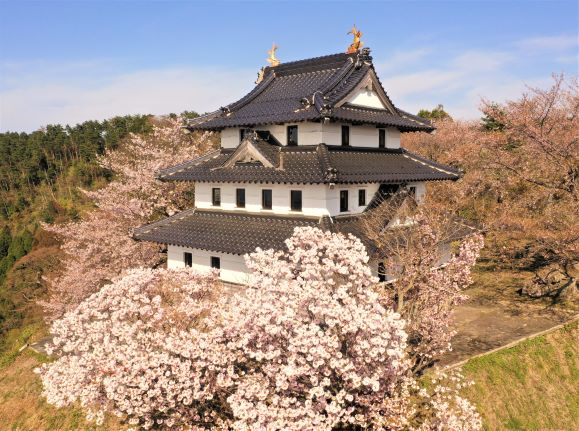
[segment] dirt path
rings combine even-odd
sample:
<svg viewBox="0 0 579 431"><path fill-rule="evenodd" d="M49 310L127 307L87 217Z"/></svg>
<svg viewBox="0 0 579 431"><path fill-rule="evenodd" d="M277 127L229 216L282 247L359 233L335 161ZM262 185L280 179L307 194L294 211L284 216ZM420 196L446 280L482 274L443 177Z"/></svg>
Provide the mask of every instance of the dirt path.
<svg viewBox="0 0 579 431"><path fill-rule="evenodd" d="M468 302L456 309L455 316L455 327L457 334L452 340L453 351L446 354L437 365L444 367L470 357L505 345L511 342L550 328L570 320L577 314L577 310L572 307L555 306L548 300L534 300L520 296L517 292L526 278L525 274L510 272L491 272L480 270L475 274L475 284L466 292L470 297Z"/></svg>

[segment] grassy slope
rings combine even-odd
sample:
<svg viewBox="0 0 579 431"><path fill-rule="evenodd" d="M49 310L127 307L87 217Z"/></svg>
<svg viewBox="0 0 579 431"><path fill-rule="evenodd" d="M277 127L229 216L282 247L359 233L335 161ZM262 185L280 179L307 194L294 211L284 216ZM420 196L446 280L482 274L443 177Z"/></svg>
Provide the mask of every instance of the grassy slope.
<svg viewBox="0 0 579 431"><path fill-rule="evenodd" d="M475 385L467 389L465 395L475 403L483 417L486 430L550 430L557 431L574 430L579 418L579 332L579 323L575 321L556 331L526 340L511 348L470 360L463 368L465 375L475 381Z"/></svg>
<svg viewBox="0 0 579 431"><path fill-rule="evenodd" d="M73 408L57 409L47 404L41 394L41 382L33 371L45 358L29 350L24 350L11 365L0 369L0 429L4 430L23 431L72 431L80 430L103 431L124 429L111 419L102 428L85 422L84 415L80 408Z"/></svg>
<svg viewBox="0 0 579 431"><path fill-rule="evenodd" d="M471 360L463 368L464 375L475 381L475 385L466 389L465 395L477 405L479 411L483 416L486 430L521 430L562 431L576 429L572 426L579 416L579 347L577 343L579 336L579 323L575 322L551 333L527 340L514 347ZM41 396L41 384L32 370L46 359L28 349L4 359L11 365L0 365L0 429L24 431L52 431L81 430L108 431L124 429L117 421L110 420L102 428L87 424L80 409L76 408L57 409L48 405Z"/></svg>

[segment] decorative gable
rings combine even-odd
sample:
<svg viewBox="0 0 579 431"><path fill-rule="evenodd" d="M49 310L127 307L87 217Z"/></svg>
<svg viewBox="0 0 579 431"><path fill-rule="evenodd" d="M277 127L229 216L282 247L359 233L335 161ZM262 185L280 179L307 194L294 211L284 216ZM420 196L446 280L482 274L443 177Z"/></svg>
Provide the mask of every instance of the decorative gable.
<svg viewBox="0 0 579 431"><path fill-rule="evenodd" d="M347 103L353 105L367 107L377 109L387 109L387 108L374 90L370 87L366 87L356 91L348 100L347 98Z"/></svg>
<svg viewBox="0 0 579 431"><path fill-rule="evenodd" d="M397 112L378 79L373 69L370 69L368 72L352 90L335 105L338 106L349 105L367 108L384 110L396 115Z"/></svg>
<svg viewBox="0 0 579 431"><path fill-rule="evenodd" d="M269 168L275 167L272 159L271 154L265 154L260 147L264 142L260 142L256 132L252 131L245 136L241 144L237 147L235 151L223 165L224 168L229 168L238 165L258 165Z"/></svg>

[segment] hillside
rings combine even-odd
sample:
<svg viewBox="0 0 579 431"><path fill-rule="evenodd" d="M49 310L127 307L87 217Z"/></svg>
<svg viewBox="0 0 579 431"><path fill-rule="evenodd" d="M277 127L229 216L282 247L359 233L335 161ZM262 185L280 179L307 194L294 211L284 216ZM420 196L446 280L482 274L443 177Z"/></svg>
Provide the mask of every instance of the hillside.
<svg viewBox="0 0 579 431"><path fill-rule="evenodd" d="M579 336L579 323L575 321L553 332L526 340L513 347L471 360L462 368L466 377L473 380L475 384L466 390L465 394L477 407L484 420L484 430L548 430L559 431L575 429L579 415L579 347L577 343Z"/></svg>
<svg viewBox="0 0 579 431"><path fill-rule="evenodd" d="M557 431L572 430L579 411L579 348L576 341L579 336L579 324L575 322L548 334L529 339L513 347L469 361L463 368L464 374L476 384L465 391L465 395L475 403L484 420L485 430L530 430ZM40 395L41 385L32 370L46 359L28 349L17 355L11 366L0 368L0 420L11 425L8 429L22 431L47 431L86 430L103 431L119 429L120 424L111 418L103 428L87 424L80 409L57 409L48 405Z"/></svg>

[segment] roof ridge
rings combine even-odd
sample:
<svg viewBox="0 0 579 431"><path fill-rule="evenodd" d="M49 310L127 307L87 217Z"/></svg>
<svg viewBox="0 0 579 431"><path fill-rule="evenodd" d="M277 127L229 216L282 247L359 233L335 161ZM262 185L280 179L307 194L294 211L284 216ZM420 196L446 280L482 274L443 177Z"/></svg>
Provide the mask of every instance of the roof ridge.
<svg viewBox="0 0 579 431"><path fill-rule="evenodd" d="M343 61L347 58L357 54L338 53L321 56L281 63L280 65L274 67L270 66L266 67L265 72L272 70L278 74L282 73L303 67L309 65L314 65L318 63L321 65L328 64L337 63L341 60ZM335 60L331 63L330 60Z"/></svg>
<svg viewBox="0 0 579 431"><path fill-rule="evenodd" d="M328 149L326 144L322 143L317 146L316 151L317 156L320 163L321 172L323 176L325 181L330 182L335 182L337 178L338 171L331 164L329 153Z"/></svg>
<svg viewBox="0 0 579 431"><path fill-rule="evenodd" d="M418 155L412 152L405 150L404 156L409 158L417 162L430 167L433 169L443 172L447 174L461 176L461 171L451 166L440 163L437 162Z"/></svg>
<svg viewBox="0 0 579 431"><path fill-rule="evenodd" d="M221 149L216 149L206 154L187 161L181 163L176 165L161 169L156 173L156 178L161 179L166 176L174 174L188 168L192 165L202 162L213 157L215 153L221 153Z"/></svg>
<svg viewBox="0 0 579 431"><path fill-rule="evenodd" d="M201 215L213 215L222 217L239 218L256 218L269 220L274 219L280 221L300 220L307 221L314 221L320 218L316 216L310 216L302 214L287 214L265 213L242 210L239 211L235 210L213 209L207 208L196 208L195 213Z"/></svg>
<svg viewBox="0 0 579 431"><path fill-rule="evenodd" d="M237 101L227 105L222 109L223 113L225 108L225 112L229 112L232 110L236 110L244 106L250 102L262 93L269 85L273 81L275 77L275 73L269 72L262 81L258 84L248 93L243 97Z"/></svg>
<svg viewBox="0 0 579 431"><path fill-rule="evenodd" d="M173 215L157 221L138 227L134 229L132 235L134 238L138 238L139 235L143 235L156 229L160 228L188 217L192 215L196 212L196 208L191 208L193 209L184 210Z"/></svg>

